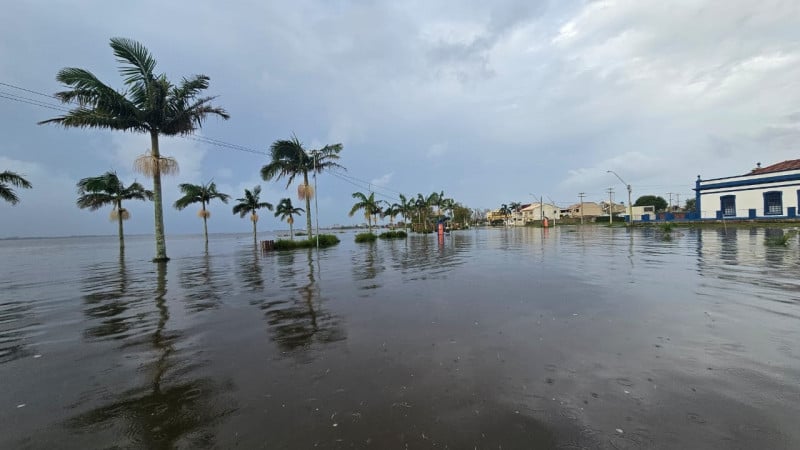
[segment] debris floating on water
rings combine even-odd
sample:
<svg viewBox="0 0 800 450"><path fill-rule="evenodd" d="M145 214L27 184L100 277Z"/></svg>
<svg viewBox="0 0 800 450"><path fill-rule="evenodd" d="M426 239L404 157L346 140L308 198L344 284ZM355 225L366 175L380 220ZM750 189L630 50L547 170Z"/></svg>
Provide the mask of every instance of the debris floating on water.
<svg viewBox="0 0 800 450"><path fill-rule="evenodd" d="M17 407L18 408L22 408L26 406L26 404L24 403L20 403L22 404L18 404Z"/></svg>
<svg viewBox="0 0 800 450"><path fill-rule="evenodd" d="M617 433L622 434L623 434L623 430L619 428L617 428L616 431Z"/></svg>

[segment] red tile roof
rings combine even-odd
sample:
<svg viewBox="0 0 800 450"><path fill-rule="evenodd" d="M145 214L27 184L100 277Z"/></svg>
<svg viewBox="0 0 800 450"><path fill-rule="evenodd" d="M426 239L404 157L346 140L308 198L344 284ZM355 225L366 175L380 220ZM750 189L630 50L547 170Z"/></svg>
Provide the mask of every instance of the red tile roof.
<svg viewBox="0 0 800 450"><path fill-rule="evenodd" d="M760 167L752 170L749 175L761 174L777 172L792 170L800 170L800 159L795 160L789 160L778 163L768 166L764 167Z"/></svg>

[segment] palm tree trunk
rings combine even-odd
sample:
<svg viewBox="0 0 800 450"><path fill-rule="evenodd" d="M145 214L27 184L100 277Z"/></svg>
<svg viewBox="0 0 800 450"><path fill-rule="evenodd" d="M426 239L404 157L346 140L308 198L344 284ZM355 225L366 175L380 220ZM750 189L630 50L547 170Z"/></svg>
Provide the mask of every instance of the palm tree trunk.
<svg viewBox="0 0 800 450"><path fill-rule="evenodd" d="M151 139L151 151L152 155L155 159L155 169L153 174L153 191L155 227L156 253L156 257L152 260L155 262L165 262L169 260L166 253L166 249L164 231L162 194L161 183L161 175L159 165L160 161L159 140L157 131L150 131Z"/></svg>
<svg viewBox="0 0 800 450"><path fill-rule="evenodd" d="M293 240L293 222L289 222L290 230L290 240L294 241Z"/></svg>
<svg viewBox="0 0 800 450"><path fill-rule="evenodd" d="M123 217L121 209L121 201L117 203L118 219L118 229L119 237L120 251L123 252L124 250L124 240L123 221Z"/></svg>
<svg viewBox="0 0 800 450"><path fill-rule="evenodd" d="M367 214L368 224L368 230L371 235L372 233L372 216L371 214Z"/></svg>
<svg viewBox="0 0 800 450"><path fill-rule="evenodd" d="M255 219L254 221L256 213L254 212L253 211L251 218L251 220L253 224L254 244L257 246L257 222Z"/></svg>
<svg viewBox="0 0 800 450"><path fill-rule="evenodd" d="M312 225L310 209L310 199L308 195L305 196L306 210L307 234L308 239L312 239ZM303 172L304 177L304 181L306 188L309 186L308 175L307 171ZM313 194L316 195L316 192Z"/></svg>
<svg viewBox="0 0 800 450"><path fill-rule="evenodd" d="M203 214L204 235L205 245L207 251L208 247L208 241L207 222L207 218L205 212L206 214L205 202L201 202Z"/></svg>

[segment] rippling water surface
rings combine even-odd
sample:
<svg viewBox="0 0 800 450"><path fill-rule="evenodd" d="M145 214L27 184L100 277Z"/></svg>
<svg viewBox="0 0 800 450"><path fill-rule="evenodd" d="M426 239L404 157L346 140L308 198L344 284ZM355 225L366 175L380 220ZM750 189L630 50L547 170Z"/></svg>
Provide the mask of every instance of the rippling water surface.
<svg viewBox="0 0 800 450"><path fill-rule="evenodd" d="M248 235L213 235L208 255L199 236L167 239L172 261L165 265L151 264L153 245L150 237L129 237L125 254L120 256L115 237L13 240L0 241L0 448L404 448L800 448L800 319L799 242L794 237L787 248L764 246L765 236L783 231L764 229L680 230L667 239L654 229L564 228L554 229L486 229L455 232L439 242L436 236L413 236L401 241L354 244L352 234L341 234L342 244L329 250L261 253L254 250Z"/></svg>

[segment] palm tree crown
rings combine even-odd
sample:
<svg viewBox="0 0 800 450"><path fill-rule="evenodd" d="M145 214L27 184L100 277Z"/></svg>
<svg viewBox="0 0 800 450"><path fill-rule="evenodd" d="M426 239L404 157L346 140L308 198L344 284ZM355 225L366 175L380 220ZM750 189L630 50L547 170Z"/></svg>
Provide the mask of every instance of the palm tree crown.
<svg viewBox="0 0 800 450"><path fill-rule="evenodd" d="M307 151L295 135L289 140L277 140L270 146L270 162L261 168L261 175L264 180L287 178L287 189L298 175L303 175L303 183L298 189L298 195L301 200L305 200L307 235L310 239L312 235L311 226L310 199L314 194L313 190L309 184L308 174L322 173L324 169L338 168L345 168L334 161L340 159L339 154L343 148L341 143L327 145L321 149Z"/></svg>
<svg viewBox="0 0 800 450"><path fill-rule="evenodd" d="M230 199L229 195L218 192L214 181L209 183L197 185L186 183L180 184L179 188L184 195L173 204L176 209L181 210L194 203L200 203L205 210L205 205L214 199L218 199L225 203Z"/></svg>
<svg viewBox="0 0 800 450"><path fill-rule="evenodd" d="M79 208L94 211L108 205L112 205L111 219L118 221L120 248L124 249L124 236L122 222L130 217L129 213L122 205L122 200L153 200L153 192L144 188L139 182L133 182L127 187L123 184L114 171L109 171L100 176L81 179L77 184L79 196L76 203Z"/></svg>
<svg viewBox="0 0 800 450"><path fill-rule="evenodd" d="M57 73L56 80L71 89L55 94L64 103L76 102L78 106L62 116L40 122L40 124L53 123L68 127L110 129L151 134L151 147L149 152L137 159L135 167L153 179L156 254L155 261L167 261L164 233L161 185L161 175L177 172L177 165L174 159L161 157L159 146L159 135L173 136L190 134L200 127L208 115L216 115L225 119L230 118L225 110L209 104L216 97L201 97L201 93L209 87L209 76L197 75L183 79L179 85L172 84L164 74L156 74L156 60L143 45L133 40L122 38L111 38L110 45L120 65L119 71L128 90L120 92L105 84L88 70L77 68L64 68Z"/></svg>
<svg viewBox="0 0 800 450"><path fill-rule="evenodd" d="M364 211L365 218L367 218L369 231L371 234L372 230L372 217L377 214L379 214L381 210L379 202L375 200L375 194L372 193L368 196L360 192L356 192L351 195L352 197L358 200L353 206L348 214L351 217L360 210Z"/></svg>
<svg viewBox="0 0 800 450"><path fill-rule="evenodd" d="M19 199L15 191L10 186L27 189L32 188L32 184L22 176L14 172L13 172L7 170L0 173L0 198L14 205L18 203Z"/></svg>

